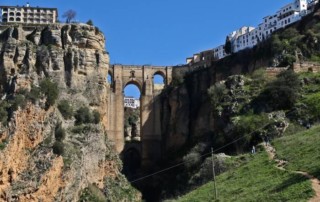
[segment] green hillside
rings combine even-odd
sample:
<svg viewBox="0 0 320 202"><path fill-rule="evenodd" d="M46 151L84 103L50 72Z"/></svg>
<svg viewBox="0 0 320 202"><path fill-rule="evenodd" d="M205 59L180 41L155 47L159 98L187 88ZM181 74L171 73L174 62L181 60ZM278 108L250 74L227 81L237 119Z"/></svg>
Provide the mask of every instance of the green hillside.
<svg viewBox="0 0 320 202"><path fill-rule="evenodd" d="M182 202L211 201L242 201L246 202L251 201L306 201L314 195L310 181L298 174L290 173L286 171L282 171L276 168L274 162L269 160L265 151L262 151L250 157L251 161L234 170L231 170L217 177L218 200L214 200L213 183L209 183L174 201Z"/></svg>
<svg viewBox="0 0 320 202"><path fill-rule="evenodd" d="M320 179L320 149L319 145L320 139L320 126L317 126L309 130L293 134L294 135L285 136L274 141L274 144L276 148L277 158L286 160L288 163L286 169L291 170L299 171L303 171L308 173Z"/></svg>

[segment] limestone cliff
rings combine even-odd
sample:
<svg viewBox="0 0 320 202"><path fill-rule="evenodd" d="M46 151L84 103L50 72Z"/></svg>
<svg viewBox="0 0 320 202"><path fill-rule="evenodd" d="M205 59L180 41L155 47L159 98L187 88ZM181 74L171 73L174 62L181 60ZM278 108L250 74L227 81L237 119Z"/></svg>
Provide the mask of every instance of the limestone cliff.
<svg viewBox="0 0 320 202"><path fill-rule="evenodd" d="M107 118L106 113L108 96L106 78L109 66L109 57L105 49L105 37L96 27L83 24L55 24L47 26L0 26L0 91L2 115L0 129L0 201L78 201L85 188L91 186L96 187L102 194L105 200L117 199L119 201L138 201L140 196L128 183L120 172L122 165L112 143L107 137L106 130ZM74 111L82 107L98 112L100 122L77 124L74 117L65 118L57 106L62 101L67 101ZM40 92L38 97L34 96L43 80L50 80L59 91L57 99L54 103L49 103L52 92ZM65 132L63 139L54 134L58 124ZM64 152L58 153L52 151L58 141ZM89 200L82 194L82 200Z"/></svg>

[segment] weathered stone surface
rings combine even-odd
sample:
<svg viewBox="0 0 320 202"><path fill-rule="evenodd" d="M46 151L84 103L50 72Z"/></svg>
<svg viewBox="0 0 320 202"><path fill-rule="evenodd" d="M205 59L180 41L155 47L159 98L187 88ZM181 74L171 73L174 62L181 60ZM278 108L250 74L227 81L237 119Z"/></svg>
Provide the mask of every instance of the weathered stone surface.
<svg viewBox="0 0 320 202"><path fill-rule="evenodd" d="M56 104L48 109L44 109L45 100L41 99L33 104L29 103L25 109L19 109L14 112L8 126L0 124L0 143L7 142L4 149L0 151L0 201L77 201L82 190L92 183L102 190L108 190L105 179L111 179L118 185L117 190L129 186L127 181L121 175L122 166L113 144L106 136L108 97L106 78L109 67L109 57L105 49L105 39L102 33L95 27L83 24L57 24L48 26L30 27L8 27L0 33L0 74L1 78L0 89L0 97L6 99L21 90L30 90L32 86L38 86L44 78L50 78L58 87L60 92ZM85 125L86 129L79 132L72 132L76 128L74 119L65 120L56 106L61 100L67 100L75 111L82 106L99 111L102 123ZM54 131L58 123L66 130L66 136L63 141L64 151L63 156L53 155L52 148L56 140ZM137 192L133 191L137 201L142 197ZM9 90L8 83L14 87Z"/></svg>

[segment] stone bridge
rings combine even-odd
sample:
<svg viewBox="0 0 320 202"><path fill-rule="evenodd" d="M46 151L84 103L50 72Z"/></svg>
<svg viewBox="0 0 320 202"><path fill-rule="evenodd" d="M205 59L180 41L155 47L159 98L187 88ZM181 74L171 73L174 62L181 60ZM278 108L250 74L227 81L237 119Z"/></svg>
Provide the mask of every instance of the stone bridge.
<svg viewBox="0 0 320 202"><path fill-rule="evenodd" d="M157 88L156 84L153 83L153 77L156 75L161 75L164 79L164 84L165 86L171 83L172 79L172 67L166 66L141 66L119 65L112 65L109 69L109 74L111 77L110 89L108 102L108 137L115 142L115 146L118 152L123 154L127 151L134 149L139 154L144 165L152 164L161 157L161 126L160 121L161 105L161 101L158 96L162 89ZM140 98L140 124L141 143L134 142L130 146L130 142L125 145L124 130L124 88L130 84L135 84L140 90L141 95Z"/></svg>

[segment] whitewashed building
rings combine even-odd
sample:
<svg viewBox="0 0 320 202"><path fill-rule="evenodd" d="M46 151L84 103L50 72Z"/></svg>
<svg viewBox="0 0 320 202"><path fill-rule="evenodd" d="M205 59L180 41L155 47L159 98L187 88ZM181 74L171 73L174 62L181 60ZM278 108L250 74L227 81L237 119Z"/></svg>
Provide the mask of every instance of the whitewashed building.
<svg viewBox="0 0 320 202"><path fill-rule="evenodd" d="M256 43L254 32L252 32L256 29L253 27L248 27L244 26L239 29L235 31L234 31L228 35L229 39L231 42L232 52L237 52L244 49L253 47Z"/></svg>
<svg viewBox="0 0 320 202"><path fill-rule="evenodd" d="M260 42L266 39L272 35L274 31L285 27L302 19L302 17L310 13L314 10L315 5L320 1L318 0L293 0L295 1L279 9L275 14L267 16L263 18L263 22L259 24L257 28L244 26L237 30L232 32L227 36L231 42L231 49L233 53L249 48L252 48ZM214 55L216 59L221 59L227 56L224 45L221 45L213 49ZM203 57L201 57L201 53L197 53L193 57L187 58L187 64L197 63L203 60Z"/></svg>
<svg viewBox="0 0 320 202"><path fill-rule="evenodd" d="M307 14L308 14L308 4L307 0L295 0L294 2L287 5L281 8L277 13L278 23L278 27L281 28L285 27L288 25L298 21L304 16Z"/></svg>
<svg viewBox="0 0 320 202"><path fill-rule="evenodd" d="M135 109L140 107L140 100L133 97L124 97L124 107L128 108L132 108Z"/></svg>
<svg viewBox="0 0 320 202"><path fill-rule="evenodd" d="M48 8L32 7L28 4L25 6L0 6L1 13L2 23L18 23L39 24L46 24L57 23L58 11L56 8Z"/></svg>

